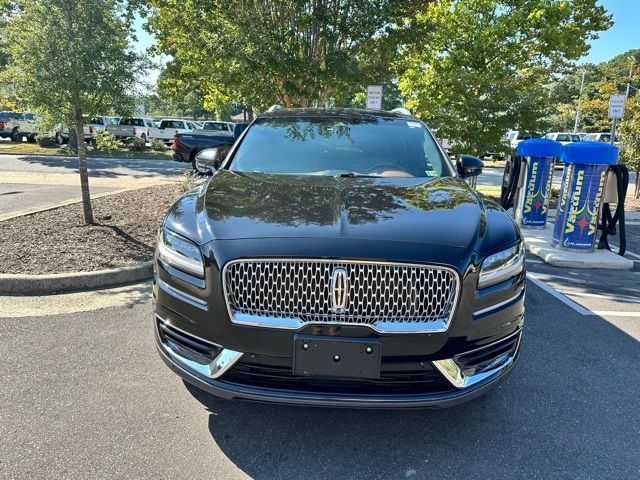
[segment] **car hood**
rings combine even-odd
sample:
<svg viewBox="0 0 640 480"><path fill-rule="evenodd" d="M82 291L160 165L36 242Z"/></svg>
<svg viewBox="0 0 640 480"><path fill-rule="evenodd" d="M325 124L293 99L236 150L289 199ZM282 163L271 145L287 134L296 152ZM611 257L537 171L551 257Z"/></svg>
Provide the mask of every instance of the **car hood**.
<svg viewBox="0 0 640 480"><path fill-rule="evenodd" d="M258 173L239 173L222 170L215 174L208 183L187 194L168 214L165 225L201 244L214 240L260 238L339 238L414 242L478 250L478 244L486 235L488 210L505 218L501 222L508 232L506 238L496 239L502 243L514 241L519 235L511 219L496 205L480 196L459 178L445 177L428 180L411 178L345 178L326 176L271 175Z"/></svg>

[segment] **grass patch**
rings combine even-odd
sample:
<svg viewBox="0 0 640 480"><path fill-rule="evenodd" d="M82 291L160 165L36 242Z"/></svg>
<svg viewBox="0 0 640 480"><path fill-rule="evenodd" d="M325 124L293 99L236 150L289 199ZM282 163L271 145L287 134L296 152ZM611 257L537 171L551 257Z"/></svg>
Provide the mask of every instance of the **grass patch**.
<svg viewBox="0 0 640 480"><path fill-rule="evenodd" d="M0 153L15 154L35 154L58 155L63 154L63 150L60 146L50 147L44 147L40 146L36 143L25 142L13 143L0 143Z"/></svg>
<svg viewBox="0 0 640 480"><path fill-rule="evenodd" d="M40 146L36 143L25 142L13 143L6 143L2 142L0 145L0 154L14 154L30 155L34 154L49 155L75 155L75 153L69 149L67 145L51 147L44 147ZM124 147L109 151L100 151L91 146L87 146L87 155L93 157L122 158L142 158L159 159L157 158L167 159L172 157L172 150L168 149L161 151L145 150L147 151L133 151Z"/></svg>
<svg viewBox="0 0 640 480"><path fill-rule="evenodd" d="M501 187L499 186L485 186L481 185L476 187L476 190L481 193L487 196L491 197L495 199L499 199L501 194Z"/></svg>
<svg viewBox="0 0 640 480"><path fill-rule="evenodd" d="M506 162L505 160L501 161L497 160L483 160L484 167L487 168L500 168L504 169Z"/></svg>

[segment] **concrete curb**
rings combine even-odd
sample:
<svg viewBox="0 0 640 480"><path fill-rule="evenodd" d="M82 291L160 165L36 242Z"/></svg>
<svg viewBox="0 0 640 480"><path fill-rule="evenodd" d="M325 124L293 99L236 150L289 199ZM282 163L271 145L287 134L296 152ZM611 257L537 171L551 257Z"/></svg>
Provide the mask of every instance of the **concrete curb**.
<svg viewBox="0 0 640 480"><path fill-rule="evenodd" d="M134 266L89 272L76 272L57 274L36 275L14 274L0 274L0 295L44 295L119 286L150 279L153 271L153 262L149 261Z"/></svg>
<svg viewBox="0 0 640 480"><path fill-rule="evenodd" d="M552 228L544 229L523 229L522 234L525 239L525 246L528 251L537 256L550 265L560 267L603 269L628 270L633 270L634 266L634 261L630 259L620 256L608 250L598 250L588 253L579 253L566 251L555 248L551 246Z"/></svg>

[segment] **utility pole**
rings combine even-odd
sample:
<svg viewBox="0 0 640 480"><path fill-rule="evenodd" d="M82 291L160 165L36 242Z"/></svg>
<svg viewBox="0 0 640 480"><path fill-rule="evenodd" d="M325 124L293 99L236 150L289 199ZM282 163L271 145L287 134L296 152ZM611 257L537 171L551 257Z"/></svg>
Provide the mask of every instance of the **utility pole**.
<svg viewBox="0 0 640 480"><path fill-rule="evenodd" d="M583 68L582 73L582 75L579 95L576 113L574 126L573 133L577 133L581 103L582 96L585 78L585 71Z"/></svg>

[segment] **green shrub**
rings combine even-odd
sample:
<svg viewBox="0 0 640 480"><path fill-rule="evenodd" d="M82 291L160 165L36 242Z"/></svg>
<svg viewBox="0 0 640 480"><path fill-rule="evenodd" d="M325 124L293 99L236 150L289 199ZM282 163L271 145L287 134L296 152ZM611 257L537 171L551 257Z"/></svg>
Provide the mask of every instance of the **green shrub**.
<svg viewBox="0 0 640 480"><path fill-rule="evenodd" d="M51 135L42 135L38 134L37 136L36 134L36 141L39 146L45 148L55 148L59 146L56 141L55 136Z"/></svg>
<svg viewBox="0 0 640 480"><path fill-rule="evenodd" d="M146 148L146 141L138 137L132 137L127 140L127 144L130 150L140 152L145 150Z"/></svg>
<svg viewBox="0 0 640 480"><path fill-rule="evenodd" d="M157 151L164 151L166 148L165 144L162 140L158 139L151 139L150 145L152 150Z"/></svg>
<svg viewBox="0 0 640 480"><path fill-rule="evenodd" d="M109 152L117 150L120 146L120 144L113 134L105 130L97 131L93 134L93 141L97 150Z"/></svg>

